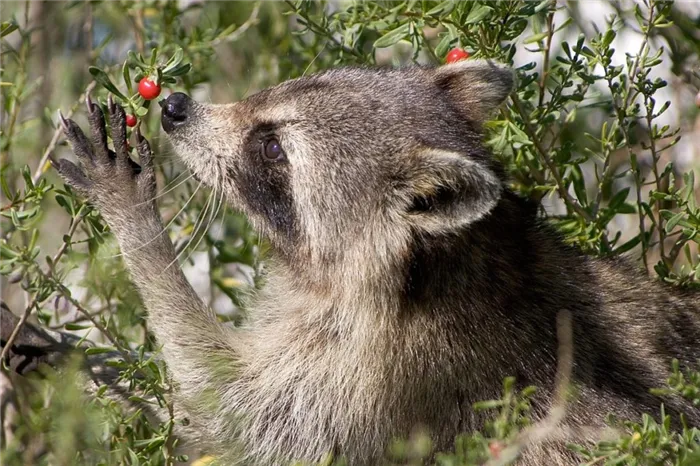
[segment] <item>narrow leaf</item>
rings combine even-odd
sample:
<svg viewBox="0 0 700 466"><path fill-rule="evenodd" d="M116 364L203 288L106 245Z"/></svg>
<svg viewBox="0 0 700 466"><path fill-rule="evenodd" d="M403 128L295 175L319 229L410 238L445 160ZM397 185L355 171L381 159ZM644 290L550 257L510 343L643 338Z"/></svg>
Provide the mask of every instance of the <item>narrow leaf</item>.
<svg viewBox="0 0 700 466"><path fill-rule="evenodd" d="M108 75L102 70L96 67L92 66L89 67L89 71L96 81L108 90L123 100L128 100L118 89L111 81Z"/></svg>
<svg viewBox="0 0 700 466"><path fill-rule="evenodd" d="M671 217L667 222L665 226L665 231L670 234L675 227L683 218L685 214L684 212L679 212Z"/></svg>
<svg viewBox="0 0 700 466"><path fill-rule="evenodd" d="M410 28L409 23L406 23L391 31L380 38L374 43L374 48L384 48L393 45L403 39L409 34Z"/></svg>
<svg viewBox="0 0 700 466"><path fill-rule="evenodd" d="M479 5L472 9L463 23L467 24L471 24L476 23L482 20L488 16L491 12L492 8L485 5Z"/></svg>
<svg viewBox="0 0 700 466"><path fill-rule="evenodd" d="M0 37L4 37L9 34L18 29L18 25L16 23L8 21L4 21L0 26Z"/></svg>

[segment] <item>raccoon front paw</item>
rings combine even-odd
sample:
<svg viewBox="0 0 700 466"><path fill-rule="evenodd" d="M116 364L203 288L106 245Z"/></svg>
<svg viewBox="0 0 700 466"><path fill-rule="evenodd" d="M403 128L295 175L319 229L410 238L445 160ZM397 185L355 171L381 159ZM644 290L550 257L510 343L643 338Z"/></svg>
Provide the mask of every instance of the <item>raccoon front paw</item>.
<svg viewBox="0 0 700 466"><path fill-rule="evenodd" d="M140 165L133 161L130 156L126 133L126 116L122 107L114 103L110 95L108 102L108 110L114 151L108 148L105 119L101 108L93 103L88 95L86 99L87 112L92 140L88 139L79 126L72 120L66 119L59 113L61 126L79 162L80 168L67 159L51 160L65 182L98 207L109 222L114 218L123 219L126 213L134 210L155 212L155 196L156 186L151 149L149 143L141 134L139 128L135 129Z"/></svg>

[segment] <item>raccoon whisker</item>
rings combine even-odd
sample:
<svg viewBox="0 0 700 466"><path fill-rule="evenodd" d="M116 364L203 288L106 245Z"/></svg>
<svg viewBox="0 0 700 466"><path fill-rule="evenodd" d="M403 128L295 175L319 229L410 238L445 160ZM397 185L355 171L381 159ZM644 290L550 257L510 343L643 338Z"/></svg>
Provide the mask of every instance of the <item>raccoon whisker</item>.
<svg viewBox="0 0 700 466"><path fill-rule="evenodd" d="M327 44L324 44L324 45L320 51L319 52L312 60L307 66L303 73L301 77L304 77L313 64L320 55L325 51Z"/></svg>
<svg viewBox="0 0 700 466"><path fill-rule="evenodd" d="M197 187L189 198L182 207L161 231L147 242L139 246L128 251L125 251L110 257L114 258L127 255L140 249L150 244L168 230L168 229L173 223L182 213L186 208L192 200L202 185L201 181Z"/></svg>
<svg viewBox="0 0 700 466"><path fill-rule="evenodd" d="M164 271L174 264L178 262L180 258L188 249L191 245L199 230L203 224L210 207L212 204L213 194L213 190L209 195L206 202L204 209L200 212L194 226L192 234L187 244L183 248L170 263L166 267Z"/></svg>
<svg viewBox="0 0 700 466"><path fill-rule="evenodd" d="M216 209L210 217L210 219L206 228L205 229L205 233L207 233L216 219L221 208L224 204L224 193L223 189L221 189L220 194L221 194Z"/></svg>
<svg viewBox="0 0 700 466"><path fill-rule="evenodd" d="M169 181L167 183L163 188L164 189L168 188L177 180L184 174L189 174L193 175L192 171L186 168L185 169L181 171Z"/></svg>
<svg viewBox="0 0 700 466"><path fill-rule="evenodd" d="M222 195L217 207L212 209L209 215L209 220L203 230L197 241L193 247L187 246L190 250L190 252L186 258L184 262L188 262L193 253L196 252L199 245L206 236L208 231L216 217L223 203L223 190ZM212 207L217 205L217 198L216 189L214 189L213 194L214 202L212 203Z"/></svg>
<svg viewBox="0 0 700 466"><path fill-rule="evenodd" d="M175 185L167 189L167 184L166 186L163 191L162 191L152 198L142 202L134 205L134 207L146 204L153 201L174 190L191 179L195 176L190 172L189 176ZM188 172L183 172L177 176L174 180L169 183L171 186L182 174L186 174Z"/></svg>
<svg viewBox="0 0 700 466"><path fill-rule="evenodd" d="M224 185L225 185L224 181L222 181L218 183L222 188L221 187L222 195L222 201L221 201L224 207L223 209L221 221L220 225L220 229L223 235L224 221L226 214L226 210L227 210L225 205L226 199Z"/></svg>
<svg viewBox="0 0 700 466"><path fill-rule="evenodd" d="M247 97L252 85L250 80L249 79L248 85L244 91L242 97L244 99Z"/></svg>
<svg viewBox="0 0 700 466"><path fill-rule="evenodd" d="M222 236L224 233L224 223L226 215L227 210L225 206L224 204L224 206L221 218L220 226L219 228L222 233ZM222 192L222 199L226 196L223 193ZM224 203L225 205L225 200L222 200L223 205Z"/></svg>

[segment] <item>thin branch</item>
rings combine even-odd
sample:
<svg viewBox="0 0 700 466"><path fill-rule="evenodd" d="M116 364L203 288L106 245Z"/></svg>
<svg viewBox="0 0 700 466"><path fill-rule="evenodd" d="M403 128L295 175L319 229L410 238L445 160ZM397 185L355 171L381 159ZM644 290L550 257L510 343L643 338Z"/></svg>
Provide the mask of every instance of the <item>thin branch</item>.
<svg viewBox="0 0 700 466"><path fill-rule="evenodd" d="M631 86L639 64L640 58L647 46L652 23L655 3L651 2L649 8L649 17L648 21L649 25L644 32L640 46L632 64L627 73L626 92L622 107L618 106L614 98L612 99L612 103L618 117L619 126L624 138L627 143L627 151L630 161L636 157L629 142L630 138L628 129L625 124L625 114L631 100ZM638 221L640 232L640 236L642 247L642 258L644 265L645 273L649 273L648 257L647 256L649 246L647 242L645 223L646 214L644 210L641 206L643 201L642 191L643 179L637 162L637 170L633 170L635 181L635 186L638 215ZM612 81L608 79L609 86L612 87ZM635 93L633 99L636 99L638 93ZM621 108L625 110L625 113L621 112Z"/></svg>
<svg viewBox="0 0 700 466"><path fill-rule="evenodd" d="M546 90L546 80L548 76L549 64L550 60L551 44L554 31L554 26L553 21L555 12L553 9L548 15L547 20L548 30L546 44L544 50L544 59L542 73L539 85L540 86L538 109L543 107Z"/></svg>
<svg viewBox="0 0 700 466"><path fill-rule="evenodd" d="M62 128L58 125L49 144L45 150L35 171L32 177L33 182L37 183L45 171L44 168L46 165L51 154L54 150L62 132ZM69 119L74 113L86 96L89 93L96 87L96 81L91 81L78 99L68 111L65 115Z"/></svg>
<svg viewBox="0 0 700 466"><path fill-rule="evenodd" d="M251 26L257 24L259 11L261 6L261 2L257 2L254 7L253 10L247 20L233 32L231 34L224 37L218 37L211 42L209 46L213 48L223 42L233 42L240 38Z"/></svg>
<svg viewBox="0 0 700 466"><path fill-rule="evenodd" d="M128 15L131 21L134 28L135 36L136 47L140 54L145 55L145 44L144 42L145 30L143 18L143 8L137 8L135 13Z"/></svg>
<svg viewBox="0 0 700 466"><path fill-rule="evenodd" d="M331 34L329 34L327 30L307 16L302 16L306 23L307 28L313 32L324 37L332 42L338 48L354 56L359 59L361 63L366 63L366 58L364 55L353 48L348 47L342 43ZM291 1L287 0L285 2L297 15L301 16L298 10Z"/></svg>
<svg viewBox="0 0 700 466"><path fill-rule="evenodd" d="M590 223L595 221L590 215L569 193L556 165L552 161L539 139L535 130L530 122L528 117L517 94L513 93L511 96L513 102L524 123L526 131L530 137L535 147L555 180L558 192L568 207Z"/></svg>
<svg viewBox="0 0 700 466"><path fill-rule="evenodd" d="M553 404L548 414L545 418L520 432L513 443L505 447L496 458L489 460L485 466L504 466L516 460L525 449L533 444L540 443L553 437L566 414L567 396L570 385L571 374L573 365L573 351L572 320L570 312L562 309L557 316L557 327L558 347L556 381Z"/></svg>
<svg viewBox="0 0 700 466"><path fill-rule="evenodd" d="M124 350L116 339L107 328L102 325L88 310L84 308L80 302L73 298L69 290L59 281L54 278L52 274L46 273L40 270L39 273L44 279L54 285L67 301L68 301L104 335L115 348L118 351L122 354L126 362L131 363L133 362L130 354Z"/></svg>

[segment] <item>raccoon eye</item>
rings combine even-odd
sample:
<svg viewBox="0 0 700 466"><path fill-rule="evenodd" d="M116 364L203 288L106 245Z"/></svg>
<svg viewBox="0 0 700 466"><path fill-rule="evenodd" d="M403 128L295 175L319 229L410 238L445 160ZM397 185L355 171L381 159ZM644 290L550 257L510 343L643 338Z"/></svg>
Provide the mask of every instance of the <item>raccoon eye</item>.
<svg viewBox="0 0 700 466"><path fill-rule="evenodd" d="M263 156L266 160L271 161L280 161L285 160L286 156L278 140L273 138L274 139L269 139L263 142L262 149Z"/></svg>

